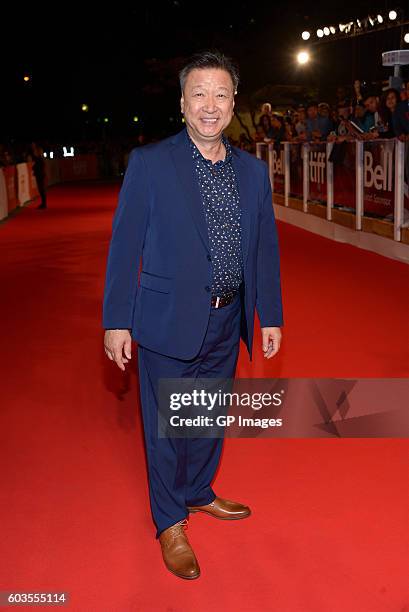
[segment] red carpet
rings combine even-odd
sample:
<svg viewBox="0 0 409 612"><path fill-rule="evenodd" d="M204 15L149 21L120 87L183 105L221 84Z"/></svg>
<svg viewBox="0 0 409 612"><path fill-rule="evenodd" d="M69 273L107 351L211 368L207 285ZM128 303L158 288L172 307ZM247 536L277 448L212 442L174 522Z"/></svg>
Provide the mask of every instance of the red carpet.
<svg viewBox="0 0 409 612"><path fill-rule="evenodd" d="M106 254L119 183L56 186L49 190L49 211L37 210L32 203L0 226L1 416L1 545L0 590L31 592L66 591L71 595L70 609L81 612L180 611L371 612L408 611L408 441L386 439L226 440L221 466L214 487L218 494L250 504L254 515L243 521L217 521L205 515L192 515L187 532L201 565L202 577L192 582L177 579L164 568L150 516L138 398L135 355L125 375L105 357L102 346L101 311ZM279 223L285 324L280 355L270 361L263 360L257 346L255 363L250 364L243 346L237 376L398 377L408 376L408 269L403 264Z"/></svg>

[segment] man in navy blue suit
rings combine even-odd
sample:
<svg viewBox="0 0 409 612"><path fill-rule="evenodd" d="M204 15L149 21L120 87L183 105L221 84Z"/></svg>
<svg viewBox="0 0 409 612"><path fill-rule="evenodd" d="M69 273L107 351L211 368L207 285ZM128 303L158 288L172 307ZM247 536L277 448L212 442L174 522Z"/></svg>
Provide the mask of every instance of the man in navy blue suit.
<svg viewBox="0 0 409 612"><path fill-rule="evenodd" d="M241 519L250 516L250 507L218 496L210 486L219 461L223 438L166 438L158 436L158 382L164 378L234 378L241 336L252 360L254 313L256 307L262 330L262 348L265 358L271 359L279 351L283 323L278 242L267 163L231 145L223 132L231 122L239 78L236 64L218 51L196 53L180 72L181 106L185 127L176 135L131 151L114 218L107 264L103 309L104 345L107 356L123 370L131 358L131 341L137 341L140 391L147 459L151 510L166 567L179 577L193 579L200 575L199 564L185 533L189 513L203 512L220 519Z"/></svg>

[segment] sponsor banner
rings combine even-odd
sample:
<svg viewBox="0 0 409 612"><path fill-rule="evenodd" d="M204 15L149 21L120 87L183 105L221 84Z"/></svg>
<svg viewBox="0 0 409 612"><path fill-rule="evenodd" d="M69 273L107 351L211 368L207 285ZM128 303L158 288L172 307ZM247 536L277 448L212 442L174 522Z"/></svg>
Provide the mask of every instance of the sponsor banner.
<svg viewBox="0 0 409 612"><path fill-rule="evenodd" d="M364 209L365 213L372 213L383 217L391 215L393 219L394 211L395 186L394 182L395 164L395 143L393 140L379 142L375 141L364 141L363 168L364 194Z"/></svg>
<svg viewBox="0 0 409 612"><path fill-rule="evenodd" d="M17 195L17 178L16 165L3 167L3 171L6 185L7 198L8 204L8 212L18 207L19 203Z"/></svg>
<svg viewBox="0 0 409 612"><path fill-rule="evenodd" d="M309 200L326 204L327 198L327 162L326 143L311 143L309 146L308 156L309 180Z"/></svg>
<svg viewBox="0 0 409 612"><path fill-rule="evenodd" d="M209 378L161 378L158 387L159 406L158 421L158 437L181 438L222 437L335 438L403 438L409 436L409 415L407 399L409 395L409 378L277 378L273 379Z"/></svg>
<svg viewBox="0 0 409 612"><path fill-rule="evenodd" d="M5 218L8 214L8 207L7 192L6 181L5 177L4 168L0 168L0 220Z"/></svg>
<svg viewBox="0 0 409 612"><path fill-rule="evenodd" d="M28 163L21 163L16 165L17 177L17 189L18 201L20 206L27 202L31 199L30 190L30 180L28 167Z"/></svg>
<svg viewBox="0 0 409 612"><path fill-rule="evenodd" d="M333 176L333 206L354 211L356 207L356 142L343 142L333 144L332 152L328 160L326 143L310 143L306 147L301 143L289 143L289 197L303 199L304 175L303 155L308 155L308 201L326 204L328 191L328 164L332 162ZM395 140L364 141L362 170L364 214L393 219L395 202ZM285 166L284 143L280 145L258 147L258 154L268 162L273 175L274 192L285 194L284 186ZM405 152L404 207L409 210L409 196L407 178L409 163L408 145Z"/></svg>
<svg viewBox="0 0 409 612"><path fill-rule="evenodd" d="M270 145L269 154L272 158L272 168L274 180L274 193L276 193L284 195L285 191L285 169L284 148L284 144L277 144L275 143Z"/></svg>
<svg viewBox="0 0 409 612"><path fill-rule="evenodd" d="M35 176L32 171L33 163L34 162L27 162L28 174L29 186L30 196L29 200L33 199L39 195L37 184Z"/></svg>
<svg viewBox="0 0 409 612"><path fill-rule="evenodd" d="M334 192L334 207L348 208L354 211L356 207L356 147L355 142L346 142L342 143L335 143L333 151L334 155L333 170Z"/></svg>
<svg viewBox="0 0 409 612"><path fill-rule="evenodd" d="M290 188L289 195L296 198L303 199L303 149L301 143L291 143L289 148L290 152L289 156L290 162Z"/></svg>

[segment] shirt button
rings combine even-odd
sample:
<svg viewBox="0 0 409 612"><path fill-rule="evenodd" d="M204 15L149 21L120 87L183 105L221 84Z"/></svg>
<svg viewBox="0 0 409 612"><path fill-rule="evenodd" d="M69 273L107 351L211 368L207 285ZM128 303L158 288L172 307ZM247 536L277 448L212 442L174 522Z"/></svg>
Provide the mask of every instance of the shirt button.
<svg viewBox="0 0 409 612"><path fill-rule="evenodd" d="M211 290L210 286L205 286L205 290L208 292L212 291Z"/></svg>

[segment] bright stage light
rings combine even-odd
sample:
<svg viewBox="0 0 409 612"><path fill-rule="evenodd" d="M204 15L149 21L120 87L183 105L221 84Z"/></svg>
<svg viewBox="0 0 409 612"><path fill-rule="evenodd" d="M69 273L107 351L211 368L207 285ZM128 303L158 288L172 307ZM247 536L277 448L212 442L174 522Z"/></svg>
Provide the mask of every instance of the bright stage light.
<svg viewBox="0 0 409 612"><path fill-rule="evenodd" d="M308 40L310 37L310 33L309 31L305 31L301 33L303 34L301 35L303 40Z"/></svg>
<svg viewBox="0 0 409 612"><path fill-rule="evenodd" d="M81 109L82 111L87 112L89 109L88 105L86 104L82 104Z"/></svg>
<svg viewBox="0 0 409 612"><path fill-rule="evenodd" d="M139 121L139 117L138 116L134 116L133 119L134 122L138 122Z"/></svg>
<svg viewBox="0 0 409 612"><path fill-rule="evenodd" d="M27 82L31 79L30 78L28 75L25 75L23 78L24 81Z"/></svg>
<svg viewBox="0 0 409 612"><path fill-rule="evenodd" d="M325 36L328 36L330 33L330 31L328 27L324 27L323 31Z"/></svg>
<svg viewBox="0 0 409 612"><path fill-rule="evenodd" d="M404 37L404 42L408 44L409 44L409 32L405 34Z"/></svg>
<svg viewBox="0 0 409 612"><path fill-rule="evenodd" d="M324 35L324 33L322 29L318 29L316 33L318 38L322 38Z"/></svg>
<svg viewBox="0 0 409 612"><path fill-rule="evenodd" d="M330 26L330 30L331 34L335 34L336 32L336 30L334 26Z"/></svg>
<svg viewBox="0 0 409 612"><path fill-rule="evenodd" d="M357 24L360 29L361 27L361 22L358 18L357 20Z"/></svg>
<svg viewBox="0 0 409 612"><path fill-rule="evenodd" d="M394 20L397 18L397 12L395 10L391 10L389 13L389 19L393 21Z"/></svg>
<svg viewBox="0 0 409 612"><path fill-rule="evenodd" d="M378 14L380 15L377 15L377 19L379 24L382 24L383 23L383 19L382 15Z"/></svg>
<svg viewBox="0 0 409 612"><path fill-rule="evenodd" d="M298 63L302 65L308 63L308 62L310 58L309 53L305 51L300 51L297 55L297 59Z"/></svg>
<svg viewBox="0 0 409 612"><path fill-rule="evenodd" d="M104 117L103 121L105 122L103 123L108 123L109 121L108 117Z"/></svg>

